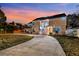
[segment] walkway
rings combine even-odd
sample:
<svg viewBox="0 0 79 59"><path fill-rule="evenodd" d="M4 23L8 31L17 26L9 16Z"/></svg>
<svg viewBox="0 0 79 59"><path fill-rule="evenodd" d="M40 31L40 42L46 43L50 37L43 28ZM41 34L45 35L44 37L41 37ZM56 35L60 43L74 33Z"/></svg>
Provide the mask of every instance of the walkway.
<svg viewBox="0 0 79 59"><path fill-rule="evenodd" d="M0 55L3 56L65 56L65 54L63 50L58 41L54 38L49 36L43 35L39 35L37 36L36 36L31 40L27 42L25 42L21 44L14 46L10 48L5 49L0 51Z"/></svg>

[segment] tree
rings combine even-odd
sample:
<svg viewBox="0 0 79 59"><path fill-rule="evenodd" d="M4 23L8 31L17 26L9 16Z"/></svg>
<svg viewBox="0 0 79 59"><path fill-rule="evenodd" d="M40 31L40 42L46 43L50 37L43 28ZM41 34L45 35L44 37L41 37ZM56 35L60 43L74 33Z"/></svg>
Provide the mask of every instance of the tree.
<svg viewBox="0 0 79 59"><path fill-rule="evenodd" d="M0 9L0 23L5 22L7 18L6 17L4 12Z"/></svg>
<svg viewBox="0 0 79 59"><path fill-rule="evenodd" d="M20 23L16 23L16 29L18 29L22 30L23 29L23 25Z"/></svg>
<svg viewBox="0 0 79 59"><path fill-rule="evenodd" d="M6 31L5 28L7 24L6 21L7 17L6 17L4 12L1 10L1 5L0 7L0 30L4 32Z"/></svg>
<svg viewBox="0 0 79 59"><path fill-rule="evenodd" d="M77 14L71 14L70 16L70 13L67 17L67 28L79 28L79 15Z"/></svg>
<svg viewBox="0 0 79 59"><path fill-rule="evenodd" d="M8 33L13 33L14 29L14 26L10 24L8 24L5 29Z"/></svg>

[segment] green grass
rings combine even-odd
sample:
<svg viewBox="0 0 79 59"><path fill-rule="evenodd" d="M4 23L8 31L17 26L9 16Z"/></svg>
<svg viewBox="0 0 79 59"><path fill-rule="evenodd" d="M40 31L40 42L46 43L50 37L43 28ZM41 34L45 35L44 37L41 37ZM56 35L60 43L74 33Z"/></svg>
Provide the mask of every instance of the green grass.
<svg viewBox="0 0 79 59"><path fill-rule="evenodd" d="M20 35L0 35L0 50L4 50L3 49L11 47L16 45L27 41L32 39L33 37L32 36Z"/></svg>
<svg viewBox="0 0 79 59"><path fill-rule="evenodd" d="M67 56L79 56L79 38L74 37L62 36L54 36L56 39L57 37L57 39L61 45L63 49Z"/></svg>

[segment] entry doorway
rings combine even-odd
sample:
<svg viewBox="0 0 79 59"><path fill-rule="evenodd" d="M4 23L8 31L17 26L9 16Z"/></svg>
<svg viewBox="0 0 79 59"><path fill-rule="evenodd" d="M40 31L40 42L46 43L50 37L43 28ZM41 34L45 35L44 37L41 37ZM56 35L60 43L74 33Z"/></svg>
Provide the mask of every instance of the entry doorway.
<svg viewBox="0 0 79 59"><path fill-rule="evenodd" d="M47 28L49 25L49 20L48 19L40 21L40 30L39 34L47 34Z"/></svg>

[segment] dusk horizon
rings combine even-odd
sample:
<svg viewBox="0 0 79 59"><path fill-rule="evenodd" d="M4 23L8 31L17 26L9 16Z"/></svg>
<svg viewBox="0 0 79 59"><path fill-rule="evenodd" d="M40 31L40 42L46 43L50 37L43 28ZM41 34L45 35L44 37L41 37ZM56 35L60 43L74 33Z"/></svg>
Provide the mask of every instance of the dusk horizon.
<svg viewBox="0 0 79 59"><path fill-rule="evenodd" d="M0 4L1 6L1 8L7 17L7 22L12 22L13 21L25 24L30 22L35 19L41 17L50 16L63 13L68 14L76 12L78 9L79 11L79 6L78 8L79 4L71 3L4 3L6 4L2 3Z"/></svg>

